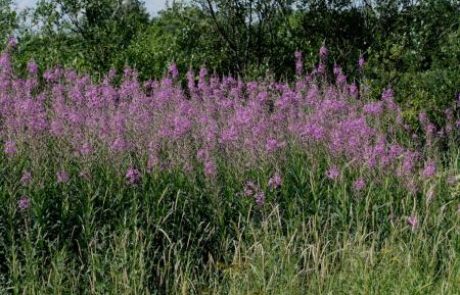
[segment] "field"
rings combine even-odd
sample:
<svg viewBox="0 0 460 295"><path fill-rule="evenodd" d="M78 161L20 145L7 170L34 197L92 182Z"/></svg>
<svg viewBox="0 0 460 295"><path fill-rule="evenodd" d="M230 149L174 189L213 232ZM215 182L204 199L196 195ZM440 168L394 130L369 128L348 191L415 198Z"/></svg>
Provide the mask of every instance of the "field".
<svg viewBox="0 0 460 295"><path fill-rule="evenodd" d="M332 68L333 79L328 78L326 64L328 51L322 46L318 66L311 72L304 73L301 52L296 52L296 81L276 82L268 78L252 81L211 75L204 67L199 73L188 72L185 81L180 80L177 68L172 64L163 79L141 82L134 70L126 68L121 78L112 70L98 81L69 69L55 67L41 75L33 62L28 63L26 79L15 73L6 49L0 59L0 294L460 294L460 195L460 99L444 112L444 125L433 124L426 113L421 112L416 123L407 123L391 88L382 89L378 99L373 99L364 83L350 82L339 66Z"/></svg>

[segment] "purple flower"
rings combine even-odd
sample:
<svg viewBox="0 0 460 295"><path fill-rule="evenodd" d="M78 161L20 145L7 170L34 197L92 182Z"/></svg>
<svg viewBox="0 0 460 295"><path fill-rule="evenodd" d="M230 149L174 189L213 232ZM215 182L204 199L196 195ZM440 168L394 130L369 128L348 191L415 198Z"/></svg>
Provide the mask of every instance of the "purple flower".
<svg viewBox="0 0 460 295"><path fill-rule="evenodd" d="M56 136L59 136L63 134L64 132L64 126L61 121L62 120L53 120L50 125L51 133Z"/></svg>
<svg viewBox="0 0 460 295"><path fill-rule="evenodd" d="M436 173L436 164L434 161L430 160L431 161L426 162L424 168L422 172L422 176L425 178L432 178Z"/></svg>
<svg viewBox="0 0 460 295"><path fill-rule="evenodd" d="M347 81L347 77L343 73L339 73L336 78L336 81L337 85L345 85L345 84Z"/></svg>
<svg viewBox="0 0 460 295"><path fill-rule="evenodd" d="M334 64L333 71L334 75L337 76L341 74L342 74L342 68L336 64Z"/></svg>
<svg viewBox="0 0 460 295"><path fill-rule="evenodd" d="M258 189L256 185L251 181L247 181L244 188L244 195L248 197L253 196L256 192Z"/></svg>
<svg viewBox="0 0 460 295"><path fill-rule="evenodd" d="M30 206L30 199L26 196L22 196L18 201L18 206L21 211L28 209Z"/></svg>
<svg viewBox="0 0 460 295"><path fill-rule="evenodd" d="M382 100L385 101L392 101L394 97L394 91L390 88L388 88L384 90L382 94Z"/></svg>
<svg viewBox="0 0 460 295"><path fill-rule="evenodd" d="M277 172L269 179L268 184L268 186L273 189L277 189L277 188L281 187L282 183L282 179L279 173Z"/></svg>
<svg viewBox="0 0 460 295"><path fill-rule="evenodd" d="M401 171L400 171L402 175L410 175L415 166L418 156L416 153L412 152L408 152L404 154L402 162Z"/></svg>
<svg viewBox="0 0 460 295"><path fill-rule="evenodd" d="M418 226L418 219L416 215L412 215L408 217L407 220L408 225L410 225L412 231L415 231Z"/></svg>
<svg viewBox="0 0 460 295"><path fill-rule="evenodd" d="M30 60L27 65L27 67L28 73L33 75L37 73L38 71L38 65L32 60Z"/></svg>
<svg viewBox="0 0 460 295"><path fill-rule="evenodd" d="M425 125L429 123L428 117L426 113L424 112L420 112L418 118L419 116L419 122L423 125Z"/></svg>
<svg viewBox="0 0 460 295"><path fill-rule="evenodd" d="M349 87L349 93L351 97L356 98L357 98L357 97L359 93L358 87L357 87L355 83L352 83Z"/></svg>
<svg viewBox="0 0 460 295"><path fill-rule="evenodd" d="M91 144L87 142L86 142L80 147L79 152L82 155L87 155L91 154L93 150Z"/></svg>
<svg viewBox="0 0 460 295"><path fill-rule="evenodd" d="M260 191L256 193L254 197L255 199L256 204L259 206L263 206L265 202L265 193L261 191Z"/></svg>
<svg viewBox="0 0 460 295"><path fill-rule="evenodd" d="M324 74L326 70L326 68L325 64L321 63L320 63L317 68L317 72L320 74Z"/></svg>
<svg viewBox="0 0 460 295"><path fill-rule="evenodd" d="M210 160L206 160L204 164L204 170L206 177L211 178L215 177L217 173L217 169L215 164L214 162Z"/></svg>
<svg viewBox="0 0 460 295"><path fill-rule="evenodd" d="M126 172L125 177L126 181L131 185L136 184L140 181L141 176L139 170L135 169L137 168L129 167Z"/></svg>
<svg viewBox="0 0 460 295"><path fill-rule="evenodd" d="M358 178L358 179L354 181L353 185L353 189L356 191L360 191L364 189L366 185L365 180L362 178Z"/></svg>
<svg viewBox="0 0 460 295"><path fill-rule="evenodd" d="M321 58L326 58L328 55L328 49L326 48L324 42L319 51L319 53Z"/></svg>
<svg viewBox="0 0 460 295"><path fill-rule="evenodd" d="M172 78L174 79L178 77L179 73L177 66L175 63L173 63L169 66L168 70Z"/></svg>
<svg viewBox="0 0 460 295"><path fill-rule="evenodd" d="M330 167L326 173L327 178L332 179L330 180L335 180L340 176L340 172L338 168L334 165L335 166Z"/></svg>
<svg viewBox="0 0 460 295"><path fill-rule="evenodd" d="M5 154L10 155L12 155L16 153L17 151L16 143L13 141L6 141L4 146L4 150Z"/></svg>
<svg viewBox="0 0 460 295"><path fill-rule="evenodd" d="M30 183L32 179L32 177L31 172L27 171L23 171L23 173L20 180L21 184L25 186L29 184L30 184Z"/></svg>
<svg viewBox="0 0 460 295"><path fill-rule="evenodd" d="M121 137L117 137L112 143L110 147L114 152L120 152L126 150L128 146L128 143Z"/></svg>
<svg viewBox="0 0 460 295"><path fill-rule="evenodd" d="M363 110L366 114L373 115L380 115L383 111L383 106L382 102L373 102L365 105L364 104Z"/></svg>
<svg viewBox="0 0 460 295"><path fill-rule="evenodd" d="M297 50L298 51L295 51L294 55L296 59L298 59L302 58L302 52Z"/></svg>
<svg viewBox="0 0 460 295"><path fill-rule="evenodd" d="M154 168L158 166L159 162L159 160L157 156L153 154L152 154L148 156L147 166L147 170L148 168L149 172L152 172Z"/></svg>
<svg viewBox="0 0 460 295"><path fill-rule="evenodd" d="M282 143L278 142L278 140L274 138L269 138L266 143L265 147L267 152L273 152L282 147L283 145Z"/></svg>
<svg viewBox="0 0 460 295"><path fill-rule="evenodd" d="M14 36L10 36L8 39L8 44L6 45L10 48L15 48L17 45L17 40Z"/></svg>
<svg viewBox="0 0 460 295"><path fill-rule="evenodd" d="M362 70L364 66L365 62L363 55L361 54L358 60L358 64L359 68L360 69Z"/></svg>
<svg viewBox="0 0 460 295"><path fill-rule="evenodd" d="M205 79L208 74L208 70L204 67L202 67L201 69L200 67L199 77L203 79Z"/></svg>
<svg viewBox="0 0 460 295"><path fill-rule="evenodd" d="M321 140L324 136L325 131L323 127L320 124L316 123L309 123L303 127L303 129L300 133L301 136L306 136L304 137L312 138L317 141Z"/></svg>
<svg viewBox="0 0 460 295"><path fill-rule="evenodd" d="M56 177L57 175L57 183L67 183L69 181L70 177L68 173L64 170L60 170L62 171L57 172Z"/></svg>

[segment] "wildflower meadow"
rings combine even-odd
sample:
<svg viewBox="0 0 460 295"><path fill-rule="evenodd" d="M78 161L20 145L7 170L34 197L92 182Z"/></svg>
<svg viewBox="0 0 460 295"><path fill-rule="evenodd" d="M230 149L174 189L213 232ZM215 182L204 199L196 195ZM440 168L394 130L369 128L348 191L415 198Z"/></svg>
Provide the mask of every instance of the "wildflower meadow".
<svg viewBox="0 0 460 295"><path fill-rule="evenodd" d="M42 73L31 59L24 75L20 75L11 62L12 40L0 58L0 294L460 294L460 97L455 98L444 112L442 124L434 123L426 112L419 112L416 123L407 121L391 87L384 87L375 98L360 76L350 79L338 64L331 67L326 44L317 53L317 65L312 69L304 68L302 51L292 54L296 75L294 81L273 80L269 76L254 80L216 75L204 68L197 72L180 73L176 65L172 63L162 79L141 81L136 70L126 67L122 73L111 70L98 79L67 67L52 67ZM356 61L357 72L367 65L364 56Z"/></svg>

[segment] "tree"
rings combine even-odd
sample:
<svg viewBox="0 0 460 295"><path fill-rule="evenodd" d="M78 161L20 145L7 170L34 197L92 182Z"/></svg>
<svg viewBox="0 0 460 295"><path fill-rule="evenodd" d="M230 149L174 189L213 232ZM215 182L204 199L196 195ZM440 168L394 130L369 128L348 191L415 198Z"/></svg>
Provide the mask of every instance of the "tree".
<svg viewBox="0 0 460 295"><path fill-rule="evenodd" d="M138 0L42 0L38 3L35 13L36 22L41 24L41 34L47 36L57 36L66 40L70 47L83 51L89 68L98 72L107 71L112 65L114 61L129 45L134 37L148 25L149 17L142 2Z"/></svg>
<svg viewBox="0 0 460 295"><path fill-rule="evenodd" d="M134 39L126 52L126 59L130 65L139 70L141 77L146 79L154 77L161 77L171 62L176 63L179 68L181 73L185 73L189 68L198 69L203 65L219 73L229 73L233 65L233 61L227 47L222 45L222 42L214 31L211 20L204 11L193 5L184 5L176 3L153 19L151 25Z"/></svg>
<svg viewBox="0 0 460 295"><path fill-rule="evenodd" d="M281 28L289 30L288 16L292 13L292 6L295 0L194 0L208 16L211 20L214 30L219 36L223 45L227 48L234 62L234 71L241 73L245 72L250 65L258 67L271 62L268 60L272 55L280 45L279 30Z"/></svg>

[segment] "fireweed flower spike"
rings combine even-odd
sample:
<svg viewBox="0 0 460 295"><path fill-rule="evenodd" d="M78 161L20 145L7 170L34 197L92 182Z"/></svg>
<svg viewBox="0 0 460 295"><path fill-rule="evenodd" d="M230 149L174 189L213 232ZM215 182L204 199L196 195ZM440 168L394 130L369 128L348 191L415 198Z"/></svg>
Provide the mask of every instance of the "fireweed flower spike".
<svg viewBox="0 0 460 295"><path fill-rule="evenodd" d="M217 168L214 162L210 160L206 160L204 166L204 170L206 177L211 178L215 177L217 174Z"/></svg>
<svg viewBox="0 0 460 295"><path fill-rule="evenodd" d="M10 36L8 39L7 47L10 48L15 48L17 45L17 41L15 37L14 36Z"/></svg>
<svg viewBox="0 0 460 295"><path fill-rule="evenodd" d="M324 41L319 51L319 54L322 59L326 59L328 55L328 53L329 53L327 48L326 47Z"/></svg>
<svg viewBox="0 0 460 295"><path fill-rule="evenodd" d="M80 147L79 152L80 155L87 155L91 154L92 150L93 151L92 147L90 143L87 142L85 143Z"/></svg>
<svg viewBox="0 0 460 295"><path fill-rule="evenodd" d="M254 195L258 189L256 185L251 181L247 181L244 188L244 194L246 197L250 197Z"/></svg>
<svg viewBox="0 0 460 295"><path fill-rule="evenodd" d="M340 176L340 172L337 166L331 166L326 172L326 177L332 180L336 180Z"/></svg>
<svg viewBox="0 0 460 295"><path fill-rule="evenodd" d="M324 63L320 63L317 68L317 73L322 74L324 74L326 70L326 67Z"/></svg>
<svg viewBox="0 0 460 295"><path fill-rule="evenodd" d="M361 71L364 67L365 63L365 61L363 55L361 54L358 60L358 66Z"/></svg>
<svg viewBox="0 0 460 295"><path fill-rule="evenodd" d="M70 177L68 173L64 170L60 170L62 171L57 172L56 177L57 175L57 183L67 183L69 181Z"/></svg>
<svg viewBox="0 0 460 295"><path fill-rule="evenodd" d="M129 184L133 185L139 183L141 176L139 170L133 167L129 167L131 168L128 168L126 174L125 173L125 178L128 183Z"/></svg>
<svg viewBox="0 0 460 295"><path fill-rule="evenodd" d="M360 191L364 189L366 185L366 184L363 178L358 178L358 179L354 181L353 185L353 189L356 191Z"/></svg>
<svg viewBox="0 0 460 295"><path fill-rule="evenodd" d="M431 160L425 163L425 165L424 170L423 168L422 175L423 177L429 179L427 178L432 178L436 173L436 163L433 161Z"/></svg>
<svg viewBox="0 0 460 295"><path fill-rule="evenodd" d="M172 63L169 67L168 69L169 73L173 79L175 79L179 76L179 72L176 64L174 63Z"/></svg>
<svg viewBox="0 0 460 295"><path fill-rule="evenodd" d="M4 149L5 154L10 155L14 155L17 151L16 143L14 141L10 141L10 140L5 142Z"/></svg>
<svg viewBox="0 0 460 295"><path fill-rule="evenodd" d="M29 74L34 75L38 73L38 65L32 60L28 62L27 66L27 70Z"/></svg>
<svg viewBox="0 0 460 295"><path fill-rule="evenodd" d="M18 201L18 208L22 211L23 211L29 208L30 206L30 199L26 196L22 196Z"/></svg>
<svg viewBox="0 0 460 295"><path fill-rule="evenodd" d="M263 206L265 202L265 193L261 191L260 191L256 193L254 197L255 199L256 204L259 206Z"/></svg>
<svg viewBox="0 0 460 295"><path fill-rule="evenodd" d="M275 173L269 180L268 182L268 186L272 189L277 189L281 187L282 183L282 179L279 173Z"/></svg>
<svg viewBox="0 0 460 295"><path fill-rule="evenodd" d="M283 146L284 145L277 140L278 139L273 138L269 138L266 143L266 151L270 153L275 151Z"/></svg>

